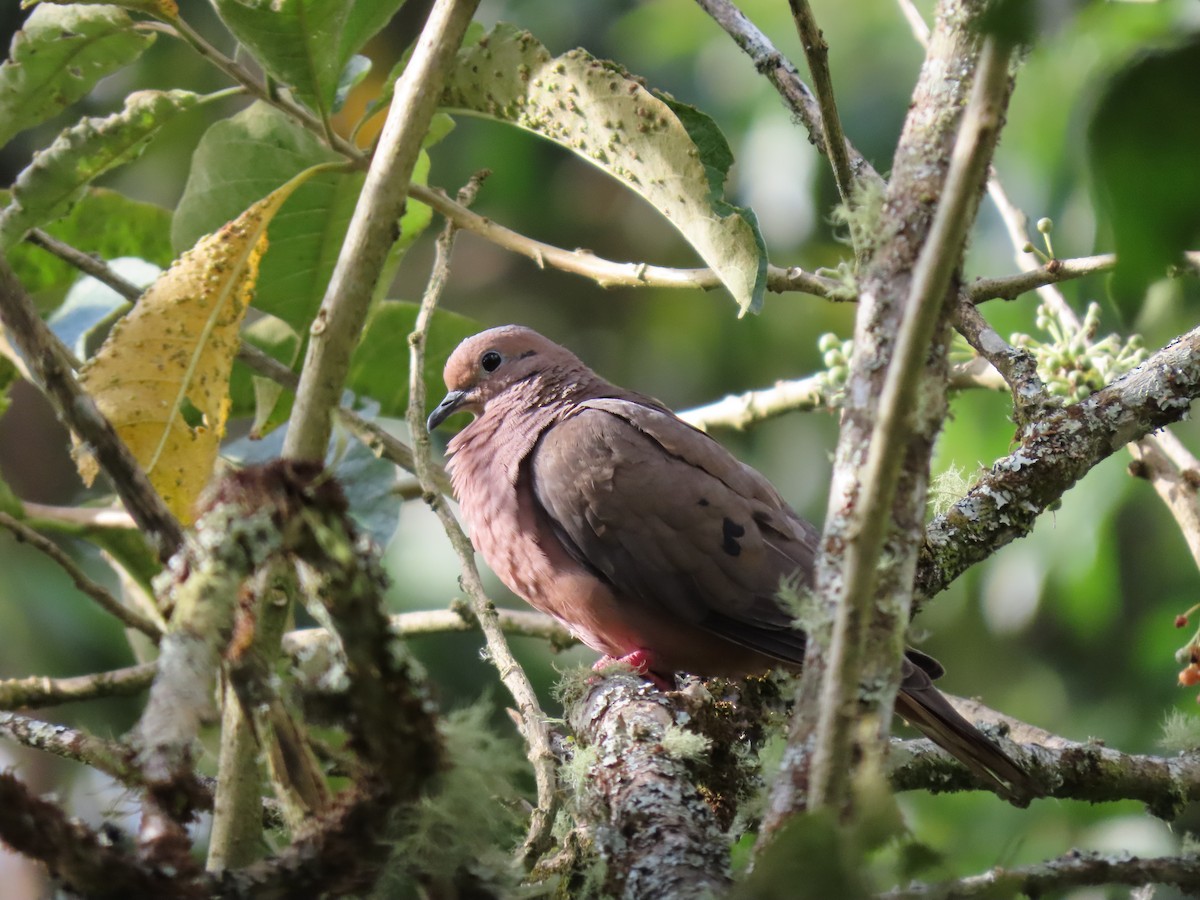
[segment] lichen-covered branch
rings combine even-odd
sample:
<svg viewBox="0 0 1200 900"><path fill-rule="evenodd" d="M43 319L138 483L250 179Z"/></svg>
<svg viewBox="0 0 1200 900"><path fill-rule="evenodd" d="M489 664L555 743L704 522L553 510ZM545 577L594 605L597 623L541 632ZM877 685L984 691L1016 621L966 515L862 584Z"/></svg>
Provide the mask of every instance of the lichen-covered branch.
<svg viewBox="0 0 1200 900"><path fill-rule="evenodd" d="M936 26L899 145L879 224L875 225L862 277L853 353L822 548L814 579L822 627L813 628L782 769L773 791L762 834L765 841L790 813L808 804L845 808L858 765L870 765L878 752L855 752L854 744L869 732L880 739L888 733L911 597L911 577L920 540L930 453L945 414L948 299L956 293L954 282L1011 88L1007 71L1009 49L980 38L974 26L985 4L947 0L939 4ZM888 566L877 567L886 543Z"/></svg>
<svg viewBox="0 0 1200 900"><path fill-rule="evenodd" d="M962 301L956 311L956 326L970 345L1000 373L1009 387L1013 398L1015 422L1024 423L1036 418L1054 405L1046 386L1038 374L1036 358L1027 350L1014 347L1001 337L970 302Z"/></svg>
<svg viewBox="0 0 1200 900"><path fill-rule="evenodd" d="M625 898L700 898L723 894L730 884L729 854L712 811L690 776L687 757L704 739L684 729L669 698L638 677L624 674L607 677L580 698L567 700L569 721L578 743L572 765L577 786L575 814L597 853L605 861L603 895ZM675 739L688 734L693 741Z"/></svg>
<svg viewBox="0 0 1200 900"><path fill-rule="evenodd" d="M1113 384L1075 404L1049 413L1021 429L1019 448L993 465L958 502L928 525L916 575L916 597L926 600L939 592L964 571L1013 540L1029 533L1039 515L1099 462L1126 445L1186 416L1193 399L1200 395L1200 327L1179 337Z"/></svg>
<svg viewBox="0 0 1200 900"><path fill-rule="evenodd" d="M12 712L0 712L0 737L33 749L41 750L62 758L69 759L88 765L112 777L122 784L136 785L141 783L140 773L133 763L133 752L123 744L106 740L76 729L35 719Z"/></svg>
<svg viewBox="0 0 1200 900"><path fill-rule="evenodd" d="M1051 891L1093 885L1122 885L1138 887L1148 884L1172 884L1190 896L1200 888L1200 857L1194 854L1164 857L1142 858L1127 853L1109 854L1073 850L1063 856L1030 866L1016 867L1000 866L979 875L935 884L909 886L880 895L880 900L963 900L967 898L1024 895L1037 898Z"/></svg>
<svg viewBox="0 0 1200 900"><path fill-rule="evenodd" d="M1168 821L1175 819L1187 804L1200 800L1200 755L1158 756L1127 754L1098 744L1063 742L1058 747L1017 743L994 734L993 739L1012 757L1021 761L1025 769L1044 789L1046 797L1087 801L1093 803L1135 800L1144 803L1152 814ZM938 793L980 789L982 785L977 777L928 739L897 743L892 748L890 778L895 790L923 790Z"/></svg>

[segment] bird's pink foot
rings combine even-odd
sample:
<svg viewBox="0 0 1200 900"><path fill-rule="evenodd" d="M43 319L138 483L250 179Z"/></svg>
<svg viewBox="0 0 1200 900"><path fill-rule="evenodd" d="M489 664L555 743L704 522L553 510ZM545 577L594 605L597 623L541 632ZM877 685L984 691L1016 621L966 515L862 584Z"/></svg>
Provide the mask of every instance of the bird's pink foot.
<svg viewBox="0 0 1200 900"><path fill-rule="evenodd" d="M653 656L649 651L638 649L622 657L617 657L604 656L594 664L593 669L598 671L615 663L627 665L635 672L645 678L663 691L670 691L675 689L675 685L667 681L653 671Z"/></svg>

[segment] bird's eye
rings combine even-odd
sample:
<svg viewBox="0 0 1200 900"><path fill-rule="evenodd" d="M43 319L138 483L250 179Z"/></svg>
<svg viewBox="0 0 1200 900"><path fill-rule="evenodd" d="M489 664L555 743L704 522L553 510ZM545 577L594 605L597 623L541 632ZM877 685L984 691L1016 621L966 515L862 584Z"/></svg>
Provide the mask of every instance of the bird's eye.
<svg viewBox="0 0 1200 900"><path fill-rule="evenodd" d="M502 361L501 354L493 350L488 350L482 356L480 362L483 369L487 372L493 372L498 368Z"/></svg>

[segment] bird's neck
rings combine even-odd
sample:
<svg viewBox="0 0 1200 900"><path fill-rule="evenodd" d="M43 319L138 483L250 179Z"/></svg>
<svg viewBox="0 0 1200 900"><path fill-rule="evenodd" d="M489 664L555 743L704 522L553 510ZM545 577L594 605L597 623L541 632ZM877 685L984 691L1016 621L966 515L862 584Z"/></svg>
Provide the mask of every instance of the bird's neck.
<svg viewBox="0 0 1200 900"><path fill-rule="evenodd" d="M491 469L503 471L507 480L514 483L521 464L533 449L543 432L567 415L580 403L593 398L612 395L614 388L597 376L589 377L553 378L541 373L510 386L502 394L489 400L484 412L451 440L448 450L452 457L451 472L462 465L463 461L454 457L474 456L476 465L483 459Z"/></svg>

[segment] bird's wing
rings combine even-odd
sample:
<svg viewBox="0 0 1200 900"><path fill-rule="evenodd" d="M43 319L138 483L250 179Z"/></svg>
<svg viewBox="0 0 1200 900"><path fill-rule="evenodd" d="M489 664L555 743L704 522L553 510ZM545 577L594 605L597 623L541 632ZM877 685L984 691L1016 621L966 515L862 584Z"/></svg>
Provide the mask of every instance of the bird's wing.
<svg viewBox="0 0 1200 900"><path fill-rule="evenodd" d="M791 617L776 597L785 582L801 588L809 583L817 541L815 530L792 512L764 477L738 461L714 440L664 410L630 400L602 399L589 401L545 432L531 456L530 469L535 496L547 513L556 535L574 558L611 584L619 595L647 604L656 604L684 620L762 653L796 663L803 658L803 635L792 628Z"/></svg>

